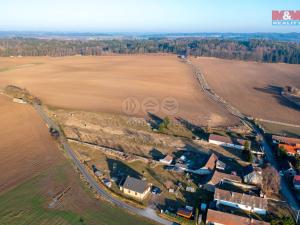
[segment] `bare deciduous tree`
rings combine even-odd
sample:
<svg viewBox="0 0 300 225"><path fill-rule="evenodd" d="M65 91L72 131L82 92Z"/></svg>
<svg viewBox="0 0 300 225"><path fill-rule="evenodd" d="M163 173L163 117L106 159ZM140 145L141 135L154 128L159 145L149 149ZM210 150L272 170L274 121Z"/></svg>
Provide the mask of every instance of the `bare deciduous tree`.
<svg viewBox="0 0 300 225"><path fill-rule="evenodd" d="M263 191L266 195L279 194L280 177L277 171L273 166L269 165L268 165L264 168L263 169L263 174L262 189Z"/></svg>

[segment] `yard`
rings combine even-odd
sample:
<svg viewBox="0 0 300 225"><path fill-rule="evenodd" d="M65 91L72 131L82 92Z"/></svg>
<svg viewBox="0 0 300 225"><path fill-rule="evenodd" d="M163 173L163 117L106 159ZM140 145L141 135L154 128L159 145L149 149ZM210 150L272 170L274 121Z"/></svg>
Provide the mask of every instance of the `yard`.
<svg viewBox="0 0 300 225"><path fill-rule="evenodd" d="M155 187L159 187L162 192L159 196L153 196L152 194L142 203L144 206L153 204L158 205L163 208L173 205L177 207L187 205L196 205L200 202L197 193L193 193L185 191L186 186L195 188L197 191L196 179L192 179L192 177L186 176L185 173L181 173L173 171L169 171L165 169L166 166L162 165L148 164L142 161L137 160L132 162L124 161L112 156L106 155L98 149L94 149L72 143L72 147L77 153L80 159L85 160L89 168L92 168L93 164L99 170L103 171L105 177L112 178L116 181L112 186L112 191L121 195L123 194L119 189L118 184L128 176L134 177L140 179L144 178ZM174 193L170 193L168 189L174 189Z"/></svg>

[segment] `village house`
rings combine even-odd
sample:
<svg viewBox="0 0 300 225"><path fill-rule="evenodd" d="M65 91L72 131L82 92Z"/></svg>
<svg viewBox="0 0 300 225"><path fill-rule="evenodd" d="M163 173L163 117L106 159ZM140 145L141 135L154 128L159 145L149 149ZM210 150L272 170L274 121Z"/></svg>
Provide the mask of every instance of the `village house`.
<svg viewBox="0 0 300 225"><path fill-rule="evenodd" d="M145 181L128 176L125 181L123 185L120 188L121 191L123 191L123 193L134 198L136 198L140 200L142 200L146 197L149 192L150 194L151 185L149 184Z"/></svg>
<svg viewBox="0 0 300 225"><path fill-rule="evenodd" d="M249 165L243 168L243 179L244 183L248 184L257 185L261 185L262 183L262 178L263 180L262 173L262 169L259 167L254 167L253 165Z"/></svg>
<svg viewBox="0 0 300 225"><path fill-rule="evenodd" d="M300 139L296 138L292 138L280 136L274 135L272 137L273 144L278 144L278 147L283 149L289 156L295 156L295 155L300 153Z"/></svg>
<svg viewBox="0 0 300 225"><path fill-rule="evenodd" d="M168 155L164 158L159 160L160 162L167 165L171 165L173 161L173 157L170 155Z"/></svg>
<svg viewBox="0 0 300 225"><path fill-rule="evenodd" d="M295 156L300 153L300 146L296 145L282 144L278 144L278 147L285 151L287 154L287 155L291 156Z"/></svg>
<svg viewBox="0 0 300 225"><path fill-rule="evenodd" d="M236 149L243 150L246 142L247 141L242 139L232 138L228 137L219 135L211 134L209 137L209 143L210 143L224 147L234 148ZM248 141L249 145L249 147L251 147L251 143L252 142Z"/></svg>
<svg viewBox="0 0 300 225"><path fill-rule="evenodd" d="M268 225L271 224L266 222L255 220L251 218L244 217L232 214L214 210L210 209L208 209L206 221L206 225Z"/></svg>
<svg viewBox="0 0 300 225"><path fill-rule="evenodd" d="M217 203L217 206L222 205L224 205L243 210L256 213L261 215L265 215L267 212L267 208L268 204L267 199L254 196L235 192L228 191L216 188L215 190L214 199Z"/></svg>
<svg viewBox="0 0 300 225"><path fill-rule="evenodd" d="M214 153L212 154L211 155L208 160L204 166L196 170L194 170L186 169L187 172L196 173L194 174L203 175L207 175L211 174L215 170L217 161L218 159L218 158Z"/></svg>
<svg viewBox="0 0 300 225"><path fill-rule="evenodd" d="M272 139L273 143L275 144L279 144L281 143L300 148L300 139L296 138L292 138L280 136L274 135L273 134Z"/></svg>
<svg viewBox="0 0 300 225"><path fill-rule="evenodd" d="M300 175L295 175L293 179L293 185L296 190L300 190Z"/></svg>
<svg viewBox="0 0 300 225"><path fill-rule="evenodd" d="M209 191L214 192L217 185L225 183L233 185L237 184L241 184L242 183L242 179L238 176L236 175L228 174L216 171L215 171L211 179L208 183L204 185L205 189Z"/></svg>
<svg viewBox="0 0 300 225"><path fill-rule="evenodd" d="M231 184L236 183L241 183L242 181L242 180L239 176L230 174L223 173L221 172L215 171L213 176L211 180L210 181L211 184L216 185L220 183L227 183Z"/></svg>
<svg viewBox="0 0 300 225"><path fill-rule="evenodd" d="M282 169L285 175L290 176L294 176L296 175L296 171L292 164L288 161L286 160L284 161L283 161L282 165Z"/></svg>

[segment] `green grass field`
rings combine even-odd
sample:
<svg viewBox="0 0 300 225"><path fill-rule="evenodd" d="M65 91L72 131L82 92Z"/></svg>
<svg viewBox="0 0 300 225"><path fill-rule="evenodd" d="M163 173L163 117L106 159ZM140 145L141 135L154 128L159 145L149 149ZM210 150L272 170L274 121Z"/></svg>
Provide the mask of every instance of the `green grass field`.
<svg viewBox="0 0 300 225"><path fill-rule="evenodd" d="M63 206L58 209L49 209L48 205L51 199L47 194L47 187L43 187L50 180L51 184L49 186L53 186L53 181L56 186L70 185L68 177L70 170L74 170L69 163L64 163L64 164L48 171L36 177L5 193L0 195L0 225L20 225L24 224L36 225L69 224L80 225L85 224L98 225L143 224L147 225L154 224L149 221L134 215L132 215L119 208L115 207L109 203L102 200L93 199L92 193L88 191L88 188L79 180L79 175L75 176L76 181L71 181L72 189L76 189L75 193L71 194L67 197ZM74 187L77 183L79 187Z"/></svg>

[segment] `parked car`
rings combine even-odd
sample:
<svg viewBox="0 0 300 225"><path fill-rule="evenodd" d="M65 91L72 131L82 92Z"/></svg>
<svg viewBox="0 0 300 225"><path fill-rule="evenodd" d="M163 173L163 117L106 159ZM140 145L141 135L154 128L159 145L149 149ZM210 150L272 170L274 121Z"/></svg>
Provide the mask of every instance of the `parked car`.
<svg viewBox="0 0 300 225"><path fill-rule="evenodd" d="M280 169L279 174L282 178L284 176L284 172L281 170Z"/></svg>
<svg viewBox="0 0 300 225"><path fill-rule="evenodd" d="M157 195L159 195L161 192L160 188L156 187L153 187L152 190L152 194Z"/></svg>

